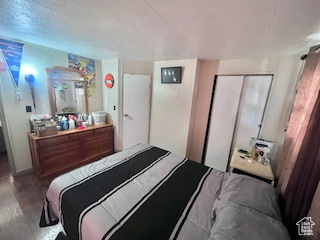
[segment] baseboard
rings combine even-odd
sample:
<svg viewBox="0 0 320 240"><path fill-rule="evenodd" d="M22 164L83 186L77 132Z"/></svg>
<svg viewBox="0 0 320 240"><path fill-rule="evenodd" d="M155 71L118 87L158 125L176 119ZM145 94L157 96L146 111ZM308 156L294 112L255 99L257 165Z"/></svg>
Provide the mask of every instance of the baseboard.
<svg viewBox="0 0 320 240"><path fill-rule="evenodd" d="M32 172L33 172L33 168L28 168L30 169L26 169L13 174L11 175L15 176L18 176Z"/></svg>

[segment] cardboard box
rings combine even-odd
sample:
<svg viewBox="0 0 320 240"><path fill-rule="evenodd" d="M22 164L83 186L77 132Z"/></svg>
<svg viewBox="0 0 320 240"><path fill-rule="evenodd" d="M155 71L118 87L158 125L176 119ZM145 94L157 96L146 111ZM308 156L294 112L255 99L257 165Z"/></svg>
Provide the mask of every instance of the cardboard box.
<svg viewBox="0 0 320 240"><path fill-rule="evenodd" d="M273 142L262 139L259 139L251 137L250 144L250 145L253 149L257 143L260 144L262 144L269 148L271 150L274 144Z"/></svg>
<svg viewBox="0 0 320 240"><path fill-rule="evenodd" d="M37 136L40 137L46 136L53 135L57 134L57 130L56 123L53 121L40 121L42 122L38 122L34 123L34 130Z"/></svg>

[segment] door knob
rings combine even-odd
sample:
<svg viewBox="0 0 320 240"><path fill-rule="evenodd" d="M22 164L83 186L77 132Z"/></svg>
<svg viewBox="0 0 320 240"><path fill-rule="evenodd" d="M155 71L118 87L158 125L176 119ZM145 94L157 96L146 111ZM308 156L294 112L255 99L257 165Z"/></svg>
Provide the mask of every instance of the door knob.
<svg viewBox="0 0 320 240"><path fill-rule="evenodd" d="M123 114L123 116L128 117L128 114Z"/></svg>

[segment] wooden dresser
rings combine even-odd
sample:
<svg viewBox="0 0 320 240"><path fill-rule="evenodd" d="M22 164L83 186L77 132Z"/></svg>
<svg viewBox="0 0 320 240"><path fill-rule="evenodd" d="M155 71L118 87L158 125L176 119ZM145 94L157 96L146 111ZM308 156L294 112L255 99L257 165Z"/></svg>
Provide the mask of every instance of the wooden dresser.
<svg viewBox="0 0 320 240"><path fill-rule="evenodd" d="M114 153L113 126L110 124L106 124L102 125L96 125L90 126L84 129L77 129L58 132L58 134L44 137L38 137L30 133L28 135L34 170L40 178L50 178L75 168L100 159L106 156Z"/></svg>

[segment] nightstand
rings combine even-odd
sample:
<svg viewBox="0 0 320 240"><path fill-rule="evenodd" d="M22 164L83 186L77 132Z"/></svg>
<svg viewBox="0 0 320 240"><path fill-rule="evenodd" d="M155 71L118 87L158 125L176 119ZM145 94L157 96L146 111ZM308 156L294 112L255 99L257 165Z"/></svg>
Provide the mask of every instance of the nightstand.
<svg viewBox="0 0 320 240"><path fill-rule="evenodd" d="M235 148L231 159L230 166L230 171L234 173L238 173L247 175L261 180L270 183L273 187L274 183L274 176L270 164L263 165L254 160L250 157L248 157L244 154L243 153L239 153L237 148Z"/></svg>

